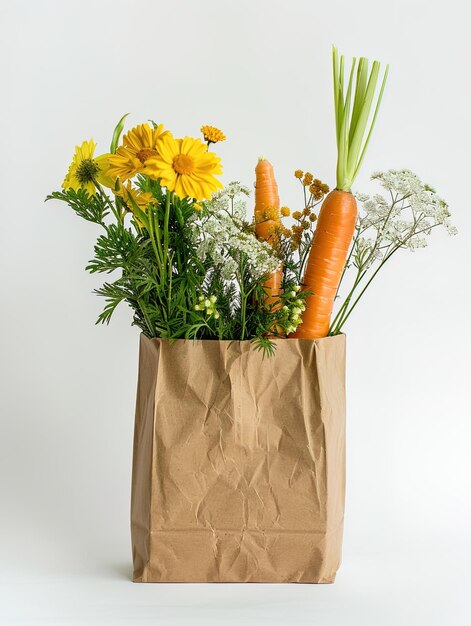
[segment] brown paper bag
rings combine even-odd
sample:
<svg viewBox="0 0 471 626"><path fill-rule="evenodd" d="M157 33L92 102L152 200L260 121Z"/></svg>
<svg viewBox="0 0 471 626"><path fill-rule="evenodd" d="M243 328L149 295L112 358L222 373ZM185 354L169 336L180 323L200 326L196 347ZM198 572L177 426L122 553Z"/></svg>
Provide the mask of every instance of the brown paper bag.
<svg viewBox="0 0 471 626"><path fill-rule="evenodd" d="M343 335L316 340L277 340L276 355L266 358L248 341L197 341L149 339L141 335L134 449L131 510L134 580L140 582L333 582L340 563L344 509L345 471L345 339Z"/></svg>

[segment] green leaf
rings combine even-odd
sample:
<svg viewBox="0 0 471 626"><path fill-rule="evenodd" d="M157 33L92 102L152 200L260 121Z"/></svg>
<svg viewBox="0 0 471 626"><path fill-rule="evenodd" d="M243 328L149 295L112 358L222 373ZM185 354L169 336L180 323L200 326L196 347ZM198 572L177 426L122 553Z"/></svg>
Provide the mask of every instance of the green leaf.
<svg viewBox="0 0 471 626"><path fill-rule="evenodd" d="M124 127L124 123L126 118L129 114L128 112L120 119L114 130L111 143L110 150L110 154L115 154L120 138L122 132Z"/></svg>

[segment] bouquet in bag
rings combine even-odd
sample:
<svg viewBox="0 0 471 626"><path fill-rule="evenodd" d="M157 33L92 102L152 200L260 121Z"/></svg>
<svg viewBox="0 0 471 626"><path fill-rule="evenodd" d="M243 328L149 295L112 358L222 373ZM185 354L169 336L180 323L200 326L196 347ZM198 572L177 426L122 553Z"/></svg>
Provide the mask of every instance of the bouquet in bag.
<svg viewBox="0 0 471 626"><path fill-rule="evenodd" d="M293 338L314 339L340 333L364 293L385 263L399 250L424 247L431 230L441 225L454 235L447 204L414 174L406 169L374 173L371 179L383 188L384 194L353 194L351 188L364 159L379 109L388 73L388 67L380 81L380 65L376 60L370 67L367 59L353 60L349 74L345 76L345 61L333 48L334 102L338 156L335 188L331 190L310 171L295 170L294 175L301 187L301 203L293 210L281 204L272 164L261 156L255 169L255 199L250 198L249 188L238 182L221 184L222 164L213 147L226 138L223 132L211 126L201 126L202 138L176 137L159 122L139 124L122 135L127 115L121 119L114 130L109 152L97 155L94 140L85 141L77 147L61 189L47 197L65 201L81 218L98 224L102 229L87 270L111 276L96 293L105 299L105 307L97 321L108 323L117 305L126 301L133 311L133 322L146 336L173 339L251 340L267 354L273 353L277 339Z"/></svg>

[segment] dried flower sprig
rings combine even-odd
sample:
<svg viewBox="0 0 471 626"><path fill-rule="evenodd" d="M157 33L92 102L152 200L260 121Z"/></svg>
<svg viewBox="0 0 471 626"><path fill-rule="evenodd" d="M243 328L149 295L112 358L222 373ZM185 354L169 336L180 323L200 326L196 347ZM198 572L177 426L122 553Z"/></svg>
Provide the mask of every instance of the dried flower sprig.
<svg viewBox="0 0 471 626"><path fill-rule="evenodd" d="M303 208L292 212L288 207L282 207L280 211L283 217L291 217L295 222L289 227L282 223L275 230L274 246L278 251L279 255L283 258L287 268L291 270L296 281L300 284L310 249L317 216L316 209L329 191L329 187L310 172L299 169L294 171L294 176L301 184L303 191Z"/></svg>

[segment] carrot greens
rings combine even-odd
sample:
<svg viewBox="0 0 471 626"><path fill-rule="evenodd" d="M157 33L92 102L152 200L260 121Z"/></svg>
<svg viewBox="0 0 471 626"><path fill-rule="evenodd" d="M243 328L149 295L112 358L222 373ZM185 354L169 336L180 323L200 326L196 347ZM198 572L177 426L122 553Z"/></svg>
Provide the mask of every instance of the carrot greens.
<svg viewBox="0 0 471 626"><path fill-rule="evenodd" d="M374 61L370 73L368 59L361 57L357 65L355 57L352 61L347 88L345 92L345 60L343 55L339 57L337 48L333 46L333 65L334 99L337 147L338 151L337 168L337 190L349 191L361 167L372 133L380 106L389 71L389 65L385 70L371 121L370 114L374 104L376 90L380 73L380 65L379 61ZM352 86L355 78L355 87Z"/></svg>

